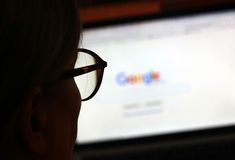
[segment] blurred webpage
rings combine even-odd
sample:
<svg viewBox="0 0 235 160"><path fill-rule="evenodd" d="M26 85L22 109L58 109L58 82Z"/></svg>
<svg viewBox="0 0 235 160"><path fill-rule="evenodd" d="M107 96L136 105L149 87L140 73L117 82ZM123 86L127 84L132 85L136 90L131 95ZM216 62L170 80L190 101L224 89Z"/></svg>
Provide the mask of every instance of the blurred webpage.
<svg viewBox="0 0 235 160"><path fill-rule="evenodd" d="M235 124L235 12L218 13L180 18L166 19L108 27L94 29L85 31L83 38L82 47L90 49L98 53L102 58L108 62L108 66L105 70L103 81L100 90L94 98L88 101L83 103L79 120L77 143L84 143L131 138L179 132L213 127L231 125Z"/></svg>

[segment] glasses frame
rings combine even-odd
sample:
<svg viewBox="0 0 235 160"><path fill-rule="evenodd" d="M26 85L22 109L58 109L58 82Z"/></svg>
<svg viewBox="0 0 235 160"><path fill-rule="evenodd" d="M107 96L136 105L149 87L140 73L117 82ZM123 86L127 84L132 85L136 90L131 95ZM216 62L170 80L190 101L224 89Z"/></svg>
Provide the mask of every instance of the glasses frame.
<svg viewBox="0 0 235 160"><path fill-rule="evenodd" d="M82 99L82 101L86 101L90 99L96 94L99 89L103 78L104 68L107 67L107 62L105 61L94 52L90 50L83 48L78 48L76 51L77 55L80 52L86 53L94 57L97 63L97 64L85 66L80 68L76 68L71 70L65 71L62 75L60 79L63 80L64 80L76 77L96 70L100 70L100 76L98 76L98 78L96 86L94 90L91 94L91 95L86 98Z"/></svg>

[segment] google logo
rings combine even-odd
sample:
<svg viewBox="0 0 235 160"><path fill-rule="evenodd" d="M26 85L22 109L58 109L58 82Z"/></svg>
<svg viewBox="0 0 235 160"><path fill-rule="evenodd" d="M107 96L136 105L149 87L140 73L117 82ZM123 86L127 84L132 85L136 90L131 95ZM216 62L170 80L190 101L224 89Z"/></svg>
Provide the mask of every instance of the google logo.
<svg viewBox="0 0 235 160"><path fill-rule="evenodd" d="M149 85L156 81L159 81L160 79L160 73L155 71L153 72L149 72L142 74L133 74L129 75L124 72L120 72L116 77L116 82L120 85L124 86L127 85L144 84Z"/></svg>

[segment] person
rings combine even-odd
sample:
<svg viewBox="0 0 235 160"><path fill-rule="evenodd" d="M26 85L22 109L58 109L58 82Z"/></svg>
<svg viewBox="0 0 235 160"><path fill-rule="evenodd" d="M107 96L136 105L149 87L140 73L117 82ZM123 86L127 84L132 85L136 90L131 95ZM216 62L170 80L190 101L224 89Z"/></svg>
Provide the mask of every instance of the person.
<svg viewBox="0 0 235 160"><path fill-rule="evenodd" d="M1 149L1 159L14 159L35 160L39 159L52 160L72 159L73 151L77 133L77 121L81 105L81 101L90 99L97 91L102 79L103 71L107 64L98 56L92 51L85 49L77 49L81 35L81 27L79 15L79 5L77 0L2 0L0 6L0 82L1 130L0 134ZM83 83L75 81L74 77L79 77L84 80L84 75L92 80L88 91L81 91L79 87L85 88ZM91 63L87 63L77 64L77 57L84 54L86 58L91 59ZM74 68L75 64L80 68Z"/></svg>

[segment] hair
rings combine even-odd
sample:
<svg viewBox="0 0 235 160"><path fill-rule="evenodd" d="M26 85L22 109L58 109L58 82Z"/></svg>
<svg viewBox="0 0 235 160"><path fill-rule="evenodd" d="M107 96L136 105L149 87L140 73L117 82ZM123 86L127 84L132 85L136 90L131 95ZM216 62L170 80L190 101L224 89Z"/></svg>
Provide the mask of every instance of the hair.
<svg viewBox="0 0 235 160"><path fill-rule="evenodd" d="M77 0L1 0L0 5L0 85L0 113L1 131L3 130L9 120L16 110L22 98L27 91L34 86L41 85L46 82L57 77L62 71L64 67L78 46L81 30Z"/></svg>

